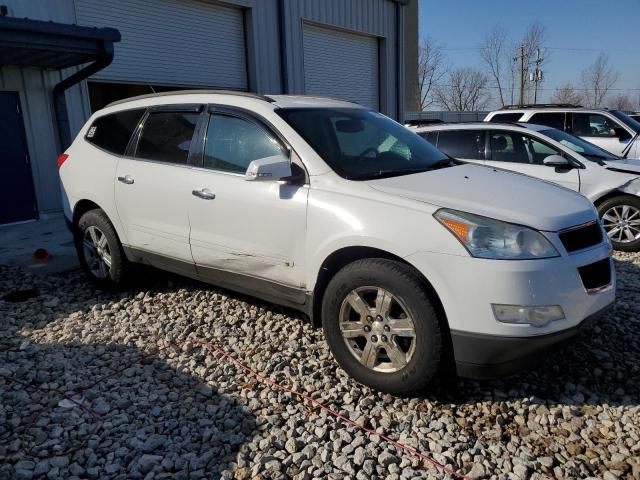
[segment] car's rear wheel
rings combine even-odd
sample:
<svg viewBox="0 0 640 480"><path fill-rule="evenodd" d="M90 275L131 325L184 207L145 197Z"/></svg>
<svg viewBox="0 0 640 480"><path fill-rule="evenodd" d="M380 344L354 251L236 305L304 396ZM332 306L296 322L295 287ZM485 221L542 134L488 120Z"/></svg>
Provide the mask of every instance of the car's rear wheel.
<svg viewBox="0 0 640 480"><path fill-rule="evenodd" d="M84 213L78 222L75 234L75 244L81 266L86 275L93 283L102 288L115 288L123 285L127 275L129 265L116 232L108 217L102 210L96 209Z"/></svg>
<svg viewBox="0 0 640 480"><path fill-rule="evenodd" d="M608 199L598 206L598 211L602 220L603 226L614 248L621 251L636 251L640 250L640 198L629 195L620 195Z"/></svg>
<svg viewBox="0 0 640 480"><path fill-rule="evenodd" d="M398 395L408 395L424 390L437 372L441 362L442 336L438 319L421 280L412 268L399 262L382 259L363 259L351 263L338 272L329 283L323 297L322 318L323 328L329 345L336 360L345 371L356 380L377 390Z"/></svg>

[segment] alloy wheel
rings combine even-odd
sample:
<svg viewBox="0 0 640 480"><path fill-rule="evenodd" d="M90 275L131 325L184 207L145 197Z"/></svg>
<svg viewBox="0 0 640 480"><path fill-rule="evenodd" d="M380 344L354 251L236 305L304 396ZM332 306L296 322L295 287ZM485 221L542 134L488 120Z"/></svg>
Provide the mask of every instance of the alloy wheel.
<svg viewBox="0 0 640 480"><path fill-rule="evenodd" d="M640 210L630 205L618 205L608 209L602 217L603 225L608 236L613 241L619 243L628 243L640 239Z"/></svg>
<svg viewBox="0 0 640 480"><path fill-rule="evenodd" d="M83 245L85 260L90 271L96 278L103 279L108 277L111 267L112 259L110 249L105 235L97 226L90 226L85 229L83 240Z"/></svg>
<svg viewBox="0 0 640 480"><path fill-rule="evenodd" d="M378 287L366 286L352 290L345 298L341 304L339 322L340 332L351 354L363 365L371 370L388 373L393 373L399 371L407 365L415 352L416 342L415 324L403 302L387 290Z"/></svg>

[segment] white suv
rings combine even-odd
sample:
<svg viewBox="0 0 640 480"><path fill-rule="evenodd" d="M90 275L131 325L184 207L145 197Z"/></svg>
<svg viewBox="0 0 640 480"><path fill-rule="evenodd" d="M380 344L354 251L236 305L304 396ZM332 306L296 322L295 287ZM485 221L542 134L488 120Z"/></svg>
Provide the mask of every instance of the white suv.
<svg viewBox="0 0 640 480"><path fill-rule="evenodd" d="M445 153L460 160L511 170L556 183L581 193L590 199L596 206L607 234L615 249L626 251L640 251L640 160L621 159L575 136L554 128L530 124L504 124L477 122L475 123L441 124L412 128L421 136Z"/></svg>
<svg viewBox="0 0 640 480"><path fill-rule="evenodd" d="M133 262L145 263L304 311L323 328L330 348L343 369L360 382L382 391L403 395L422 390L448 358L454 358L459 375L486 376L507 373L534 359L533 353L570 336L589 321L603 314L614 302L615 280L609 246L591 202L579 194L526 176L451 160L417 135L379 113L345 101L298 96L263 96L213 91L163 94L120 101L94 114L58 162L67 202L66 214L75 235L79 258L90 280L107 287L123 283Z"/></svg>
<svg viewBox="0 0 640 480"><path fill-rule="evenodd" d="M525 122L549 126L575 135L619 157L634 159L640 158L640 123L619 110L597 109L590 109L568 104L551 105L507 106L500 110L489 113L485 118L484 122Z"/></svg>

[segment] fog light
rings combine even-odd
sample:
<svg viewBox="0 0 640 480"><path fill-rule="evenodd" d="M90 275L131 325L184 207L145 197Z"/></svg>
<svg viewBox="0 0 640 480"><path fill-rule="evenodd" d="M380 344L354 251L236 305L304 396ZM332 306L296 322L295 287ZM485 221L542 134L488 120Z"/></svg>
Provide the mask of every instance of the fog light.
<svg viewBox="0 0 640 480"><path fill-rule="evenodd" d="M523 324L527 324L536 327L543 327L553 321L564 319L565 317L562 307L557 305L545 306L531 306L509 305L492 304L494 315L497 320L504 323Z"/></svg>

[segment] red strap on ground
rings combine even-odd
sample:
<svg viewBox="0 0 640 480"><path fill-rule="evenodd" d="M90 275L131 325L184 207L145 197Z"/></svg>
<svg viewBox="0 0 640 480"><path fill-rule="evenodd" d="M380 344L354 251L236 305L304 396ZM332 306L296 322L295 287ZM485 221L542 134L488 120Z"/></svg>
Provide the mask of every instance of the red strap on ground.
<svg viewBox="0 0 640 480"><path fill-rule="evenodd" d="M303 393L280 384L269 378L262 375L240 361L215 344L206 340L194 338L183 341L174 342L178 345L182 345L193 344L202 346L211 350L217 353L236 366L240 368L262 383L267 385L273 389L283 391L295 396L308 402L314 406L327 412L342 422L364 432L370 436L377 436L395 447L419 458L445 473L456 478L466 480L470 480L470 477L450 469L435 460L428 455L417 449L391 438L385 434L360 425L320 402Z"/></svg>

